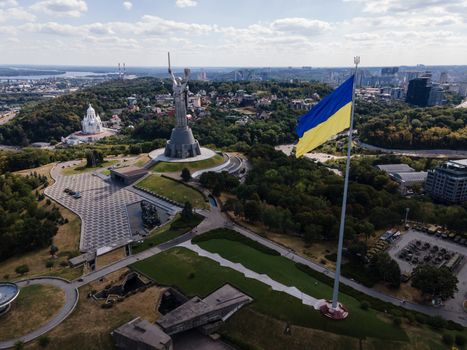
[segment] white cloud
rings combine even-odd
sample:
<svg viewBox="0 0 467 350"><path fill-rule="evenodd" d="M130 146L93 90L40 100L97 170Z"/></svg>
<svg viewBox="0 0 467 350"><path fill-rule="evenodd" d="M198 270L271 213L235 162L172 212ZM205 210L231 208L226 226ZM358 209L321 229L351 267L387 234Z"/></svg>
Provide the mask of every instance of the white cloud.
<svg viewBox="0 0 467 350"><path fill-rule="evenodd" d="M37 18L32 14L20 7L11 7L13 8L8 8L4 9L0 8L0 23L3 22L12 21L16 20L29 22L33 21Z"/></svg>
<svg viewBox="0 0 467 350"><path fill-rule="evenodd" d="M82 13L86 12L88 8L86 2L83 0L41 0L30 7L35 11L42 12L51 15L73 17L80 17Z"/></svg>
<svg viewBox="0 0 467 350"><path fill-rule="evenodd" d="M182 8L189 7L193 7L197 5L197 1L195 0L176 0L176 6Z"/></svg>
<svg viewBox="0 0 467 350"><path fill-rule="evenodd" d="M429 9L440 9L448 11L467 7L467 2L464 0L342 0L345 2L355 2L361 4L364 12L375 13L399 13L408 11L413 12L421 11Z"/></svg>
<svg viewBox="0 0 467 350"><path fill-rule="evenodd" d="M131 10L133 6L132 2L128 1L124 1L123 3L123 7L127 10Z"/></svg>
<svg viewBox="0 0 467 350"><path fill-rule="evenodd" d="M285 18L276 20L271 23L271 27L279 31L286 32L305 34L318 34L327 31L331 29L331 25L327 22L319 20L314 19L298 18Z"/></svg>
<svg viewBox="0 0 467 350"><path fill-rule="evenodd" d="M381 37L377 34L364 32L360 33L358 33L348 34L344 36L347 39L353 41L372 41L376 39L378 39Z"/></svg>
<svg viewBox="0 0 467 350"><path fill-rule="evenodd" d="M30 32L39 33L50 34L62 36L79 36L85 34L82 27L65 24L61 24L54 22L48 22L46 23L32 23L24 25L21 28L22 30Z"/></svg>
<svg viewBox="0 0 467 350"><path fill-rule="evenodd" d="M18 7L19 6L16 0L0 0L0 8Z"/></svg>

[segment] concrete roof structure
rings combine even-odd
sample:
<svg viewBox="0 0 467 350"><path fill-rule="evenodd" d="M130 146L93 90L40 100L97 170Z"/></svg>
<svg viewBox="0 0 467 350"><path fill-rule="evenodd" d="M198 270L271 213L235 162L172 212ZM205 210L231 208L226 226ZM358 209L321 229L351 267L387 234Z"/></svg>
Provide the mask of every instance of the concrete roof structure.
<svg viewBox="0 0 467 350"><path fill-rule="evenodd" d="M168 334L173 334L212 322L223 319L244 305L252 301L252 298L228 284L226 284L203 299L198 297L194 297L172 311L160 318L157 322Z"/></svg>
<svg viewBox="0 0 467 350"><path fill-rule="evenodd" d="M113 331L112 335L116 342L116 346L120 348L136 348L133 346L137 345L137 348L164 350L171 347L172 340L170 336L165 333L162 329L146 320L143 320L138 317L129 322L124 324Z"/></svg>
<svg viewBox="0 0 467 350"><path fill-rule="evenodd" d="M380 164L382 165L377 165L377 168L387 173L400 173L415 172L415 169L412 168L406 164Z"/></svg>

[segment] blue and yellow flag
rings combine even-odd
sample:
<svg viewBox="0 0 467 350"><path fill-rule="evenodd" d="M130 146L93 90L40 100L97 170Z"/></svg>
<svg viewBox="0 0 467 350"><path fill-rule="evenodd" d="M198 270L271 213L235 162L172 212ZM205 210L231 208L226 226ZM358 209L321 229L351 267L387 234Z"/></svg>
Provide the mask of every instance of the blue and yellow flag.
<svg viewBox="0 0 467 350"><path fill-rule="evenodd" d="M315 106L300 118L296 131L299 137L299 141L296 147L296 156L297 158L312 150L325 142L332 136L350 127L351 110L354 75L353 75L330 94L324 98Z"/></svg>

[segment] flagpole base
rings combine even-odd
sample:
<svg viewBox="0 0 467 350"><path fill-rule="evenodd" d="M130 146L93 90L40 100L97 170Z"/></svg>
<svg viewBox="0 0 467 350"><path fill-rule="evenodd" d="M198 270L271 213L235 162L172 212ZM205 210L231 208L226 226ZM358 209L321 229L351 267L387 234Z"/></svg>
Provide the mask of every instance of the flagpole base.
<svg viewBox="0 0 467 350"><path fill-rule="evenodd" d="M328 300L323 300L319 306L319 309L323 315L331 319L336 320L342 320L348 317L349 313L347 308L342 304L338 303L336 308L334 309L332 306L332 302Z"/></svg>

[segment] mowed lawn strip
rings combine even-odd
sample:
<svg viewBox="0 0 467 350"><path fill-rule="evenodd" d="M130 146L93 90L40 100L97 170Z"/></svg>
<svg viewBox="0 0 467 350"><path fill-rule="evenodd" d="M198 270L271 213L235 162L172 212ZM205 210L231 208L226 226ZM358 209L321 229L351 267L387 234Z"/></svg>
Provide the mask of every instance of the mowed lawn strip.
<svg viewBox="0 0 467 350"><path fill-rule="evenodd" d="M202 194L196 190L180 182L157 175L151 175L136 184L141 187L180 203L191 202L192 206L196 208L208 208L208 204Z"/></svg>
<svg viewBox="0 0 467 350"><path fill-rule="evenodd" d="M64 175L75 175L98 170L104 168L109 167L117 163L119 161L115 160L107 160L109 161L105 161L101 164L95 167L87 167L85 161L75 166L71 167L67 167L63 169L61 169L61 173Z"/></svg>
<svg viewBox="0 0 467 350"><path fill-rule="evenodd" d="M164 173L165 172L181 172L184 167L192 171L214 167L223 163L225 158L217 153L216 155L210 158L198 161L190 162L159 162L150 168L152 171Z"/></svg>
<svg viewBox="0 0 467 350"><path fill-rule="evenodd" d="M281 292L274 291L268 286L258 281L244 277L241 273L229 268L222 267L217 263L207 258L200 257L195 253L185 248L173 248L145 260L133 264L132 268L155 280L160 284L174 286L189 296L197 295L203 297L225 284L229 283L256 299L251 306L257 311L281 320L287 321L293 324L309 327L360 338L370 337L403 341L407 340L406 334L400 329L377 318L374 312L366 312L364 319L356 313L350 315L348 319L338 322L327 319L314 309L305 305L298 299Z"/></svg>
<svg viewBox="0 0 467 350"><path fill-rule="evenodd" d="M136 244L132 247L133 253L138 253L145 250L158 245L169 241L189 231L198 225L205 218L200 215L195 213L192 219L188 222L183 221L179 214L172 222L165 225L159 228L154 229L149 235L150 236L145 237L143 242L139 244Z"/></svg>

